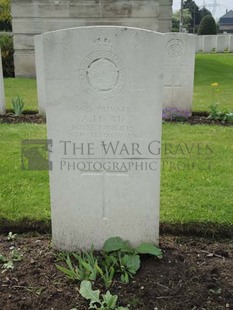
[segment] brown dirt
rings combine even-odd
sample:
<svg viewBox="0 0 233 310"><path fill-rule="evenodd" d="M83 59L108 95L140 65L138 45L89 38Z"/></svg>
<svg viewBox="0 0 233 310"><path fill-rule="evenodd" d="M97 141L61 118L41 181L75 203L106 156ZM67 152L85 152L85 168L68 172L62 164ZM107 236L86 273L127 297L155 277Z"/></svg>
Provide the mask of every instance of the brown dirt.
<svg viewBox="0 0 233 310"><path fill-rule="evenodd" d="M36 124L46 123L46 119L37 113L33 111L24 111L22 116L17 117L13 114L15 113L9 112L5 115L0 116L0 123L38 123ZM188 123L192 125L201 124L213 125L228 126L232 126L233 124L229 124L229 123L218 120L209 119L208 117L208 113L206 112L193 112L193 116L186 120L179 119L167 120L164 122L169 122L174 123L181 122Z"/></svg>
<svg viewBox="0 0 233 310"><path fill-rule="evenodd" d="M141 268L128 286L116 281L110 289L111 292L119 295L119 302L122 306L131 305L130 310L151 310L155 309L162 310L210 310L233 309L233 284L232 280L233 268L233 243L228 240L216 241L194 237L182 237L162 236L160 245L163 250L163 259L159 260L148 256L142 258ZM23 257L21 261L14 263L14 269L0 274L0 309L9 310L18 309L69 310L75 307L79 310L88 309L87 302L78 294L78 284L69 280L55 268L55 250L51 247L50 235L18 235L14 241L7 241L6 236L0 235L0 253L7 256L13 247L18 248Z"/></svg>
<svg viewBox="0 0 233 310"><path fill-rule="evenodd" d="M0 115L0 123L16 124L17 123L32 123L41 124L46 122L44 117L33 111L26 111L20 116L15 116L14 113L10 112L9 112L4 115Z"/></svg>

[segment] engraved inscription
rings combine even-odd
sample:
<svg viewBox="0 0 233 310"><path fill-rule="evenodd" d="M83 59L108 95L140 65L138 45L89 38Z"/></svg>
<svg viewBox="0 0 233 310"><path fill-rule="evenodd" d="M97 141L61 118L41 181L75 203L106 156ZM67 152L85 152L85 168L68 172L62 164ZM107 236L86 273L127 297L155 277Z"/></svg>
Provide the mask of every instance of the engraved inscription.
<svg viewBox="0 0 233 310"><path fill-rule="evenodd" d="M81 65L80 70L80 78L83 89L89 94L96 98L101 99L106 99L110 98L114 96L120 92L124 86L126 79L126 74L125 69L121 61L116 55L109 51L100 50L92 53L85 58Z"/></svg>
<svg viewBox="0 0 233 310"><path fill-rule="evenodd" d="M178 58L183 56L184 52L184 43L179 39L171 39L167 44L167 51L169 58Z"/></svg>
<svg viewBox="0 0 233 310"><path fill-rule="evenodd" d="M90 86L97 91L109 91L113 89L117 84L119 79L119 71L115 64L110 60L105 58L101 58L93 61L89 66L86 73L88 77L86 77Z"/></svg>

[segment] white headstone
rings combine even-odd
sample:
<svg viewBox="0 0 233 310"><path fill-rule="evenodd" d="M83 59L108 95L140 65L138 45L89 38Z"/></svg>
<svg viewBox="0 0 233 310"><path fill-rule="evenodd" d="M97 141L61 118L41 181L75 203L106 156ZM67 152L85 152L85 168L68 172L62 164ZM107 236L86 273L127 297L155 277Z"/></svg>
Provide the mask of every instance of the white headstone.
<svg viewBox="0 0 233 310"><path fill-rule="evenodd" d="M35 38L34 42L35 44L35 48L37 51L36 56L35 54L36 71L37 91L38 102L38 106L39 114L44 115L46 114L45 99L45 84L44 75L43 77L44 72L43 67L44 69L42 53L43 54L42 36L37 35Z"/></svg>
<svg viewBox="0 0 233 310"><path fill-rule="evenodd" d="M1 48L0 51L0 115L4 115L6 112L5 104L5 100L4 83L3 76L2 63L1 52Z"/></svg>
<svg viewBox="0 0 233 310"><path fill-rule="evenodd" d="M192 104L193 94L194 74L195 58L196 42L197 39L195 35L176 33L165 34L166 42L166 46L164 52L165 56L164 75L164 89L163 112L163 118L169 118L173 116L189 117L192 113Z"/></svg>
<svg viewBox="0 0 233 310"><path fill-rule="evenodd" d="M216 49L217 45L216 35L205 35L204 38L204 47L203 51L204 53L208 53L213 52L214 49Z"/></svg>
<svg viewBox="0 0 233 310"><path fill-rule="evenodd" d="M196 52L203 52L204 50L204 36L202 35L197 35L197 39L198 37L197 41L197 45Z"/></svg>
<svg viewBox="0 0 233 310"><path fill-rule="evenodd" d="M53 242L59 249L76 250L80 248L90 248L92 243L96 249L101 249L105 240L113 236L119 236L130 241L135 246L143 241L158 244L159 228L160 164L160 153L162 106L164 35L141 29L122 27L106 27L83 27L52 32L42 35L43 51L38 57L43 57L46 100L46 112L48 124L48 138L53 140L53 149L51 156L53 168L50 172L50 187L51 193Z"/></svg>
<svg viewBox="0 0 233 310"><path fill-rule="evenodd" d="M217 38L217 45L216 52L219 53L223 52L227 50L229 51L229 35L218 35L216 36Z"/></svg>
<svg viewBox="0 0 233 310"><path fill-rule="evenodd" d="M233 52L233 35L229 35L229 52Z"/></svg>

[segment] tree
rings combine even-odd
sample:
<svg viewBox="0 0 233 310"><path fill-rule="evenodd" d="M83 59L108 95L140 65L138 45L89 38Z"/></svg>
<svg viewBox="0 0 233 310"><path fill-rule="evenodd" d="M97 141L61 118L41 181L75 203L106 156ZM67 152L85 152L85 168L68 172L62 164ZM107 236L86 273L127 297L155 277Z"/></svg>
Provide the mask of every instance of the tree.
<svg viewBox="0 0 233 310"><path fill-rule="evenodd" d="M190 32L196 32L196 29L197 27L200 23L203 17L207 15L212 15L210 11L204 7L200 9L193 0L186 0L184 3L184 9L188 9L191 15L190 28Z"/></svg>
<svg viewBox="0 0 233 310"><path fill-rule="evenodd" d="M172 16L172 30L176 32L176 31L178 32L179 31L180 19L180 10L176 11L175 11ZM188 29L190 28L191 18L192 20L191 15L188 9L184 9L183 12L183 28Z"/></svg>
<svg viewBox="0 0 233 310"><path fill-rule="evenodd" d="M209 15L213 16L212 15L212 14L209 10L204 7L199 10L200 18L200 23L201 21L202 20L204 16Z"/></svg>
<svg viewBox="0 0 233 310"><path fill-rule="evenodd" d="M12 21L11 14L11 7L10 0L0 0L0 30L11 30L11 19Z"/></svg>
<svg viewBox="0 0 233 310"><path fill-rule="evenodd" d="M188 9L191 15L190 27L193 28L195 28L196 27L194 26L199 24L201 19L200 16L199 7L196 5L195 1L191 0L186 0L183 5L184 9Z"/></svg>
<svg viewBox="0 0 233 310"><path fill-rule="evenodd" d="M200 35L212 35L217 34L217 30L216 23L214 19L211 15L207 15L203 17L199 26L198 33Z"/></svg>

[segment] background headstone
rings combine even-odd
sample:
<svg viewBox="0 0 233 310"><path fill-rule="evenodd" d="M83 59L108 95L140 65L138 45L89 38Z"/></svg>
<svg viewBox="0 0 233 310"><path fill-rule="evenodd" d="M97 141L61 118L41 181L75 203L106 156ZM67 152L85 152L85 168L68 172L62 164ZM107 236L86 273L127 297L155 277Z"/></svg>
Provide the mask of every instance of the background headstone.
<svg viewBox="0 0 233 310"><path fill-rule="evenodd" d="M233 52L233 35L229 35L229 52Z"/></svg>
<svg viewBox="0 0 233 310"><path fill-rule="evenodd" d="M204 53L208 53L213 52L213 49L216 49L217 42L216 35L205 35L204 38L204 46L203 51Z"/></svg>
<svg viewBox="0 0 233 310"><path fill-rule="evenodd" d="M5 99L4 84L3 75L2 64L1 49L0 50L0 115L2 115L6 113L5 103Z"/></svg>
<svg viewBox="0 0 233 310"><path fill-rule="evenodd" d="M45 83L43 73L44 73L43 66L44 68L43 61L43 57L41 56L43 53L42 36L35 36L35 48L37 51L36 56L35 54L36 66L36 74L37 88L38 106L39 114L44 115L46 114L46 110L45 103L46 102L45 97Z"/></svg>
<svg viewBox="0 0 233 310"><path fill-rule="evenodd" d="M170 33L164 35L166 39L166 45L164 53L165 54L164 77L164 88L163 111L163 118L169 118L175 116L187 117L191 116L192 110L193 89L194 79L195 54L197 37L194 35L179 33Z"/></svg>
<svg viewBox="0 0 233 310"><path fill-rule="evenodd" d="M216 36L217 40L217 43L216 52L219 53L223 52L227 50L229 51L229 35L218 35Z"/></svg>
<svg viewBox="0 0 233 310"><path fill-rule="evenodd" d="M163 62L164 46L164 35L141 29L122 27L82 27L52 32L42 35L43 55L38 48L39 57L43 57L44 71L46 102L46 113L48 125L48 138L53 140L53 148L50 159L54 168L50 172L50 187L52 211L52 222L53 242L58 248L72 251L81 248L90 248L92 243L96 249L100 249L107 238L114 236L119 236L130 241L135 246L144 241L158 244L159 228L160 164L161 123L162 119ZM115 149L107 148L111 144Z"/></svg>
<svg viewBox="0 0 233 310"><path fill-rule="evenodd" d="M204 36L200 35L197 35L197 39L196 52L203 52L204 50Z"/></svg>

